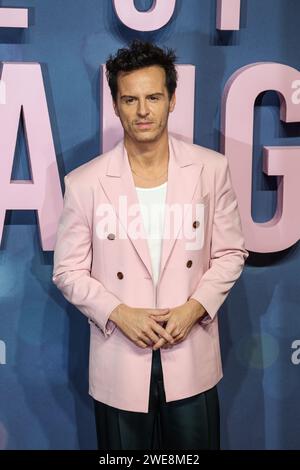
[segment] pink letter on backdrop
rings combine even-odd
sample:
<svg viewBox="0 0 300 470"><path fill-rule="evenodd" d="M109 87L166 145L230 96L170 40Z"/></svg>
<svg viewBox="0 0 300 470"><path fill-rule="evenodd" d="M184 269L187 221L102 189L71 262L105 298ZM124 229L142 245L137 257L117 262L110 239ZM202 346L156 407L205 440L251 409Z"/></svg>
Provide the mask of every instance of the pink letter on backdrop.
<svg viewBox="0 0 300 470"><path fill-rule="evenodd" d="M217 29L222 30L239 30L240 26L240 4L241 0L217 0Z"/></svg>
<svg viewBox="0 0 300 470"><path fill-rule="evenodd" d="M169 130L173 133L183 138L188 142L193 142L194 126L194 109L195 87L195 66L191 65L178 65L176 68L178 72L178 82L176 92L176 103L174 111L169 116ZM102 151L105 152L112 148L123 136L123 129L119 119L115 114L112 103L112 98L105 74L105 65L101 65L102 89L100 95L102 95Z"/></svg>
<svg viewBox="0 0 300 470"><path fill-rule="evenodd" d="M24 8L0 8L0 27L28 28L28 10Z"/></svg>
<svg viewBox="0 0 300 470"><path fill-rule="evenodd" d="M135 6L134 0L114 0L114 5L115 11L120 20L129 28L140 31L153 31L158 29L167 24L173 15L176 3L176 0L153 0L153 4L149 10L145 12L138 11Z"/></svg>
<svg viewBox="0 0 300 470"><path fill-rule="evenodd" d="M59 217L62 210L62 195L47 105L40 65L36 63L3 63L1 79L5 84L5 104L0 104L0 127L1 131L0 148L0 186L1 190L0 207L0 242L2 236L5 213L6 209L37 210L41 242L43 250L53 250L58 224ZM24 123L32 180L19 180L11 181L13 162L21 110L23 111Z"/></svg>
<svg viewBox="0 0 300 470"><path fill-rule="evenodd" d="M300 197L300 186L299 182L300 166L300 147L264 147L263 170L267 175L278 175L277 209L273 218L267 222L261 223L255 223L251 216L252 166L254 105L257 97L260 93L269 90L275 90L279 94L280 102L280 119L286 122L300 122L300 107L294 95L297 91L293 91L295 81L299 80L299 71L291 67L282 64L269 62L248 65L235 72L225 85L223 98L222 121L221 126L223 137L223 146L222 150L229 158L233 184L238 197L247 250L264 253L281 251L295 244L300 239L300 214L298 209Z"/></svg>

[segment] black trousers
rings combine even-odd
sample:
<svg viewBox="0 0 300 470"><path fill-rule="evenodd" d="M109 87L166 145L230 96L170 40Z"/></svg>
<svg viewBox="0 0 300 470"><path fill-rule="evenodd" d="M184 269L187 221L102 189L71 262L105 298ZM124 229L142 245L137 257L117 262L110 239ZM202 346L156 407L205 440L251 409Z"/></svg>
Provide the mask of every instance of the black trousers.
<svg viewBox="0 0 300 470"><path fill-rule="evenodd" d="M94 401L98 449L103 450L156 450L161 449L184 450L219 449L220 436L219 401L216 387L202 393L183 399L166 403L161 362L160 349L152 352L152 362L149 407L148 413L143 413L120 410L95 400Z"/></svg>

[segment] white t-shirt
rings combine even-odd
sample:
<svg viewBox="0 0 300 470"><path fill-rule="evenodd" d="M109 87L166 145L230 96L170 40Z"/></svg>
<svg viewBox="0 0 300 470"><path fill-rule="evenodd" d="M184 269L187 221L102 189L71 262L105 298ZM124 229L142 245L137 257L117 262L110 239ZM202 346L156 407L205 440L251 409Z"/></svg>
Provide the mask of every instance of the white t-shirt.
<svg viewBox="0 0 300 470"><path fill-rule="evenodd" d="M165 206L167 183L166 182L158 186L150 188L146 188L136 187L138 197L141 209L141 212L146 233L148 237L147 239L151 258L154 283L156 284L158 279L159 273L161 253L163 230L164 226Z"/></svg>

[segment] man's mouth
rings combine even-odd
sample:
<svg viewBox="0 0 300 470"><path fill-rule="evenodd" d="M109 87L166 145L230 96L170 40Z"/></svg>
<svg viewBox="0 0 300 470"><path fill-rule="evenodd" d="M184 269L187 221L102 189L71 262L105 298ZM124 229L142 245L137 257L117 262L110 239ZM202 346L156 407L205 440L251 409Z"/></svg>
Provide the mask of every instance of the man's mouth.
<svg viewBox="0 0 300 470"><path fill-rule="evenodd" d="M146 128L150 127L153 123L151 122L139 122L135 124L140 128Z"/></svg>

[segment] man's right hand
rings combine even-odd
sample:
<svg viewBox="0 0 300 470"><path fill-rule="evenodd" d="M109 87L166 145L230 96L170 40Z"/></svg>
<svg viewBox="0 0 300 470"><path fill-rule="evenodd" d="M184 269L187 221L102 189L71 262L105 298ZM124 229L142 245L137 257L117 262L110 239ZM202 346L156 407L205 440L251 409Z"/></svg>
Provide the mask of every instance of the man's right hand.
<svg viewBox="0 0 300 470"><path fill-rule="evenodd" d="M172 336L157 322L151 316L159 315L161 318L162 314L165 318L162 323L168 320L169 316L169 309L132 308L125 304L119 304L111 313L109 319L113 321L129 339L133 341L138 346L142 348L152 347L162 336L168 343L173 344L174 341Z"/></svg>

